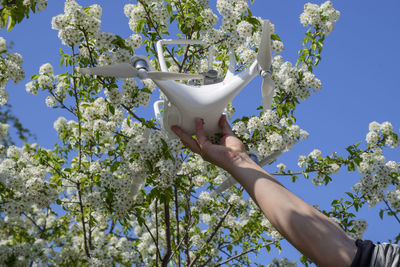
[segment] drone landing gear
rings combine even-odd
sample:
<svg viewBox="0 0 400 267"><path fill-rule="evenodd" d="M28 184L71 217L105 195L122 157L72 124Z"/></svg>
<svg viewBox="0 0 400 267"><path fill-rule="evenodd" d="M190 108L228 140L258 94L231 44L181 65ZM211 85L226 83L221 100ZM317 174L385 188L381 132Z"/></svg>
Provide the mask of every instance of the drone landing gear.
<svg viewBox="0 0 400 267"><path fill-rule="evenodd" d="M169 138L177 138L175 134L171 130L171 126L176 125L180 125L182 120L181 117L179 110L167 100L158 100L153 104L155 116L157 121L161 127L161 128L165 129L168 134ZM162 107L163 112L161 114L161 105Z"/></svg>

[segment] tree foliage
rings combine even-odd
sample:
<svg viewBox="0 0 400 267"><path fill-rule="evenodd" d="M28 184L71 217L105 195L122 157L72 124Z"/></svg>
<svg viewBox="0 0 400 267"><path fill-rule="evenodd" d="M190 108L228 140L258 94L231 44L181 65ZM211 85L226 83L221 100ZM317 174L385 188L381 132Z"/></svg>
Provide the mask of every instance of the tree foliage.
<svg viewBox="0 0 400 267"><path fill-rule="evenodd" d="M102 8L98 5L83 7L73 0L66 0L63 14L54 17L52 23L63 45L59 57L63 73L55 74L51 64L44 64L26 86L29 93L47 95L46 105L63 111L73 119L58 118L54 125L60 141L50 150L28 142L22 147L2 148L0 167L1 230L0 261L3 265L100 266L130 265L239 266L255 264L249 255L279 249L282 237L262 214L255 203L237 186L215 196L210 193L229 176L226 172L206 162L183 147L179 140L169 138L154 119L141 118L136 112L148 104L156 86L151 80L120 79L81 75L78 69L130 61L140 46L144 46L153 65L157 70L156 41L171 37L170 31L178 31L177 38L203 40L207 45L171 46L164 51L169 71L198 73L207 69L210 50L214 46L216 53L212 66L222 77L228 69L228 52L233 49L237 60L236 71L241 71L252 63L258 51L262 19L253 16L248 2L243 0L217 1L216 9L210 9L206 0L174 0L158 1L138 0L136 4L126 4L124 11L133 34L125 39L114 33L100 32ZM272 108L268 111L236 119L232 128L249 149L262 159L275 152L286 152L309 135L297 125L294 111L299 103L321 88L321 83L313 73L321 59L323 45L339 15L329 1L320 6L307 4L300 20L307 27L297 63L293 65L278 55L284 46L279 36L272 28L271 43L274 51L273 74L276 90ZM322 211L355 237L361 236L366 226L366 222L355 218L361 206L384 202L387 208L380 212L381 217L392 216L397 219L400 210L399 163L386 160L381 152L384 147L396 148L400 139L389 122L380 124L373 122L365 144L358 143L347 148L348 155L340 156L335 153L324 157L318 149L299 157L300 171L288 170L282 164L276 174L290 176L295 183L300 174L320 185L329 184L340 168L360 172L362 177L353 190L332 201L331 209ZM3 1L3 10L23 10L1 18L12 26L28 15L35 5L26 6L24 1ZM272 262L274 266L285 266L293 263L285 260ZM395 232L392 240L399 241L399 234ZM229 105L228 110L231 116L235 107ZM302 261L307 265L309 261L302 256Z"/></svg>

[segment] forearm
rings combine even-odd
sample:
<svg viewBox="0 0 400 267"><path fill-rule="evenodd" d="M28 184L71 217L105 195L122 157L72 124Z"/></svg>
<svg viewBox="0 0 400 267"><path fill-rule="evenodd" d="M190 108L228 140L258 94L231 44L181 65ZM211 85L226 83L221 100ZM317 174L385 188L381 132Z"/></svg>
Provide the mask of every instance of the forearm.
<svg viewBox="0 0 400 267"><path fill-rule="evenodd" d="M282 186L279 182L251 160L246 153L243 143L234 135L226 121L226 116L222 116L219 123L223 136L218 144L211 143L205 135L202 120L196 119L197 140L196 140L176 126L172 127L173 131L181 138L182 142L194 152L199 154L206 160L228 171L246 190L258 205L275 228L293 245L301 252L320 266L349 266L356 252L356 247L353 240L332 221Z"/></svg>
<svg viewBox="0 0 400 267"><path fill-rule="evenodd" d="M294 246L301 252L312 260L319 266L349 266L356 252L356 247L353 240L336 224L324 215L292 193L284 187L274 178L247 157L242 154L228 170L245 189L259 206L265 215L274 227Z"/></svg>

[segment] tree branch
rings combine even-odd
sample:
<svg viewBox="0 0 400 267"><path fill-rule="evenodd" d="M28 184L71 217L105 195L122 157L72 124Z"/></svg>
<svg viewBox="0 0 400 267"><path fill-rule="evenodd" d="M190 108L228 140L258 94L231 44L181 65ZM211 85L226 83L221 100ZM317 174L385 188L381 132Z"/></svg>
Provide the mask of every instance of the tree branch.
<svg viewBox="0 0 400 267"><path fill-rule="evenodd" d="M252 248L237 255L233 256L222 262L215 266L221 266L227 263L232 260L236 259L244 255L257 250L260 248ZM268 246L274 243L272 242L267 244L266 244L262 246L261 247L261 248L264 247Z"/></svg>
<svg viewBox="0 0 400 267"><path fill-rule="evenodd" d="M180 225L179 214L179 210L178 193L178 188L176 184L175 184L174 188L175 194L175 203L176 227L176 244L179 244L180 242L180 230L179 223ZM181 266L181 259L180 255L176 255L178 256L178 266Z"/></svg>
<svg viewBox="0 0 400 267"><path fill-rule="evenodd" d="M393 215L399 224L400 224L400 220L396 213L396 212L393 211L386 199L383 199L384 202L389 210Z"/></svg>
<svg viewBox="0 0 400 267"><path fill-rule="evenodd" d="M156 241L157 245L159 241L159 233L158 226L159 228L158 213L158 199L155 199L155 212L156 228ZM158 266L158 257L156 257L156 266ZM160 256L160 261L161 259L161 254Z"/></svg>
<svg viewBox="0 0 400 267"><path fill-rule="evenodd" d="M164 212L166 229L165 230L165 235L167 248L166 252L162 261L162 265L163 267L167 267L168 263L170 259L171 253L171 241L170 222L170 216L169 203L170 202L166 201L164 203Z"/></svg>
<svg viewBox="0 0 400 267"><path fill-rule="evenodd" d="M163 38L159 31L159 28L154 22L151 18L151 15L149 9L148 11L148 6L145 4L144 4L142 0L138 0L138 4L139 2L143 7L146 13L146 16L148 21L152 28L154 28L155 32L156 32L159 39L163 39ZM166 49L166 50L171 57L175 63L175 64L179 66L179 63L175 58L171 51L167 48ZM153 47L154 45L155 41L154 43L153 41ZM162 51L161 52L162 54Z"/></svg>
<svg viewBox="0 0 400 267"><path fill-rule="evenodd" d="M150 230L145 222L143 222L143 224L153 240L153 241L155 244L158 256L161 261L162 259L161 254L159 249L158 242L154 237Z"/></svg>
<svg viewBox="0 0 400 267"><path fill-rule="evenodd" d="M82 140L81 135L82 137L81 120L81 114L79 105L80 105L77 89L76 80L76 78L74 74L72 78L73 80L73 88L75 101L76 105L78 124L78 168L77 172L79 173L81 171L82 157ZM86 229L84 214L84 207L82 199L82 198L81 184L79 180L77 183L77 187L81 217L83 233L84 241L84 247L87 257L90 258L90 254L88 246L87 234ZM75 62L73 62L73 72L75 75ZM72 54L75 55L74 48L73 46L72 49Z"/></svg>
<svg viewBox="0 0 400 267"><path fill-rule="evenodd" d="M214 238L218 231L221 227L228 214L229 214L233 207L233 204L230 204L228 208L214 229L214 230L212 233L204 243L200 249L199 249L197 254L194 259L190 262L189 267L194 266L194 264L199 258L202 251L210 241Z"/></svg>

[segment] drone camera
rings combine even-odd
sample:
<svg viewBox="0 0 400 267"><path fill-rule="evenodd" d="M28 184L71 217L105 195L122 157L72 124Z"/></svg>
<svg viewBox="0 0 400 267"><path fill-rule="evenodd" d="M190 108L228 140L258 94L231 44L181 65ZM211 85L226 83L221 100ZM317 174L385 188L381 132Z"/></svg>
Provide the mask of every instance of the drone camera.
<svg viewBox="0 0 400 267"><path fill-rule="evenodd" d="M211 69L206 72L203 73L204 77L204 82L203 80L204 85L213 84L220 82L222 79L218 77L218 72L215 70Z"/></svg>

